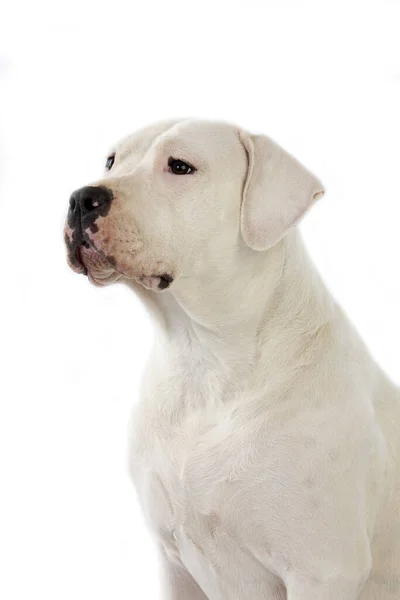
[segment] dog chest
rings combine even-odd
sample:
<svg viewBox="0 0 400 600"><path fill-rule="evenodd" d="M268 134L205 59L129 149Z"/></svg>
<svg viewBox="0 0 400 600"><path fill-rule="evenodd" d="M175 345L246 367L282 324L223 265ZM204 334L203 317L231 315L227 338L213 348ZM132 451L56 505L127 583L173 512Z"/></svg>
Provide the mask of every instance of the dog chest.
<svg viewBox="0 0 400 600"><path fill-rule="evenodd" d="M195 398L198 390L193 390L190 410L175 407L166 397L170 387L166 384L157 386L157 402L141 402L137 408L132 422L131 449L131 472L143 511L149 526L171 558L183 560L183 554L191 555L201 551L196 563L206 554L212 556L215 550L221 525L222 512L221 489L226 479L226 473L221 472L230 465L219 453L222 439L227 438L230 409L212 400L210 409L202 403L203 398ZM184 392L178 387L174 392L177 397Z"/></svg>
<svg viewBox="0 0 400 600"><path fill-rule="evenodd" d="M193 414L175 424L171 423L161 422L158 410L152 414L139 410L134 422L131 449L131 469L134 482L145 514L152 529L165 540L173 540L173 534L179 522L184 522L191 507L191 495L187 490L188 466L188 461L207 426L204 418L197 414Z"/></svg>
<svg viewBox="0 0 400 600"><path fill-rule="evenodd" d="M183 564L201 586L209 598L220 598L223 589L226 594L232 585L237 591L246 581L246 590L251 592L251 585L265 586L270 575L237 543L231 518L236 514L234 496L238 491L237 481L229 481L229 474L234 474L236 461L234 449L226 454L226 439L232 437L229 427L229 410L221 411L211 417L204 413L193 413L177 426L160 427L158 411L150 414L145 410L140 410L135 421L132 450L132 474L142 508L149 526L170 560ZM238 581L234 581L231 564L235 564Z"/></svg>

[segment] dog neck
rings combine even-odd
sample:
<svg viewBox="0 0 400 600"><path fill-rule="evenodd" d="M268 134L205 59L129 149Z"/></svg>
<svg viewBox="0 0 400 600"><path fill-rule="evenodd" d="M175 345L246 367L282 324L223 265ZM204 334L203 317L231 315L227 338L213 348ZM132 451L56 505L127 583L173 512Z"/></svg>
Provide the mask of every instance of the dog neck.
<svg viewBox="0 0 400 600"><path fill-rule="evenodd" d="M224 268L216 266L211 276L178 278L169 290L159 294L140 290L141 297L152 316L161 342L167 345L169 351L182 355L182 347L189 348L198 357L199 353L210 360L219 362L227 372L242 376L260 360L272 371L282 364L282 355L286 360L301 355L301 349L307 347L307 339L313 339L317 331L334 316L335 304L308 256L299 233L295 230L275 246L266 252L256 252L246 248L232 259L231 269L224 263Z"/></svg>

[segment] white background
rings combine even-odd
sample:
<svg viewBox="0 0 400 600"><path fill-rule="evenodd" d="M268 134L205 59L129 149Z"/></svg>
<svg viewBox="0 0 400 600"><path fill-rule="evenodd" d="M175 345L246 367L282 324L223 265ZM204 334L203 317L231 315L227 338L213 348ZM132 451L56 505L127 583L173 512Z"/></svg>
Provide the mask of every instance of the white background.
<svg viewBox="0 0 400 600"><path fill-rule="evenodd" d="M117 2L35 2L4 2L0 30L1 136L0 140L1 374L0 436L0 596L6 600L33 598L49 600L157 599L159 590L156 556L127 475L126 432L131 407L137 400L137 383L150 345L152 329L138 300L121 285L99 290L67 269L61 230L70 192L100 176L109 145L134 129L164 117L189 116L223 119L274 137L321 178L328 192L302 225L306 242L330 289L348 312L378 360L393 379L399 382L400 294L399 262L400 4L395 1L279 1Z"/></svg>

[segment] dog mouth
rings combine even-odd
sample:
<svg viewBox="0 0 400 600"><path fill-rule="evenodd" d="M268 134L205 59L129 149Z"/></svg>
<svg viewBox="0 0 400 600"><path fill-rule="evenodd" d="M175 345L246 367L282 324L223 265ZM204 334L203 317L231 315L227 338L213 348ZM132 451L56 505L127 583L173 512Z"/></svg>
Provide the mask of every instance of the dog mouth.
<svg viewBox="0 0 400 600"><path fill-rule="evenodd" d="M81 267L81 271L83 275L88 275L88 270L86 266L82 257L81 249L82 247L89 248L91 246L87 243L89 242L84 242L81 247L78 245L75 250L75 255L74 257L77 264Z"/></svg>
<svg viewBox="0 0 400 600"><path fill-rule="evenodd" d="M95 285L102 286L115 281L122 277L122 273L118 272L113 258L106 256L86 240L81 237L77 240L74 235L74 231L66 231L65 236L65 241L67 248L67 253L68 263L71 269L76 273L86 275L91 283Z"/></svg>
<svg viewBox="0 0 400 600"><path fill-rule="evenodd" d="M164 291L169 288L174 279L169 273L156 274L148 276L136 276L132 277L118 269L116 262L112 257L107 256L96 248L86 240L80 240L80 243L75 245L66 240L68 249L68 261L72 269L77 273L86 275L91 283L97 286L103 286L114 282L123 277L127 279L134 279L147 289L158 292Z"/></svg>
<svg viewBox="0 0 400 600"><path fill-rule="evenodd" d="M111 266L106 258L97 249L93 247L87 242L83 241L70 251L69 254L70 263L77 267L78 272L86 275L93 270L98 270L101 268L110 268Z"/></svg>
<svg viewBox="0 0 400 600"><path fill-rule="evenodd" d="M76 247L75 252L75 260L79 267L79 272L87 276L90 282L97 286L103 286L114 282L121 278L124 275L118 271L116 267L115 262L111 257L106 257L86 241Z"/></svg>

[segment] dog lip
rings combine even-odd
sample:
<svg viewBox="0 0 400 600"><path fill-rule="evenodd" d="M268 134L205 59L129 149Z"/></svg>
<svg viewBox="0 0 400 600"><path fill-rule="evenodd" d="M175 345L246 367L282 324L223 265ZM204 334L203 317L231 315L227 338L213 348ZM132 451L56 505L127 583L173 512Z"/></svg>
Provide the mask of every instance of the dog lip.
<svg viewBox="0 0 400 600"><path fill-rule="evenodd" d="M163 291L167 289L174 280L174 277L166 273L161 274L145 275L133 277L146 288L150 290L157 291Z"/></svg>
<svg viewBox="0 0 400 600"><path fill-rule="evenodd" d="M83 270L82 269L82 274L87 275L88 275L88 271L82 259L81 252L81 245L77 245L76 249L75 250L75 257L79 265L81 265Z"/></svg>
<svg viewBox="0 0 400 600"><path fill-rule="evenodd" d="M170 275L166 273L163 274L158 276L160 280L158 287L160 289L165 289L169 287L169 286L173 281L173 277Z"/></svg>

